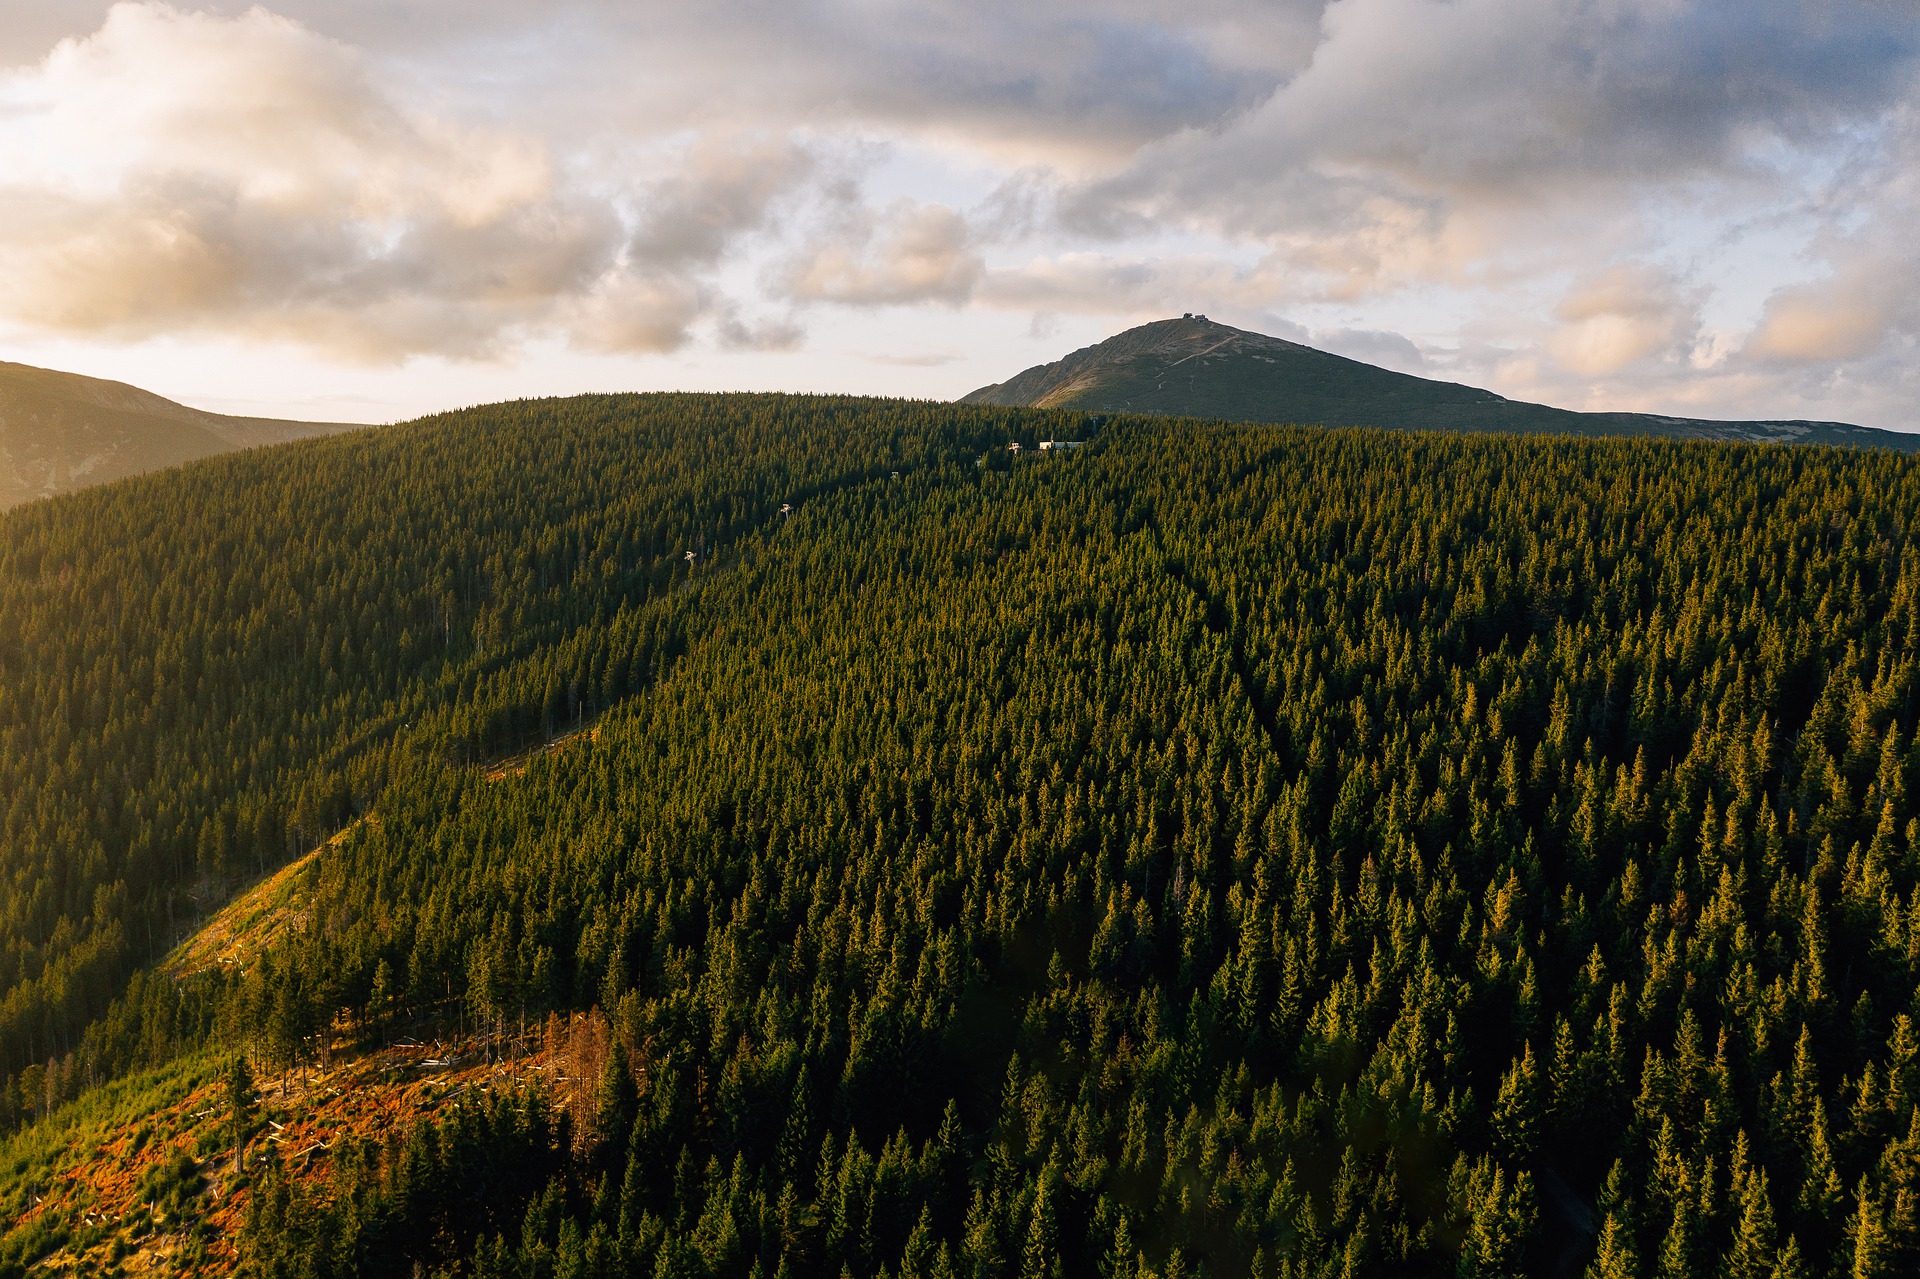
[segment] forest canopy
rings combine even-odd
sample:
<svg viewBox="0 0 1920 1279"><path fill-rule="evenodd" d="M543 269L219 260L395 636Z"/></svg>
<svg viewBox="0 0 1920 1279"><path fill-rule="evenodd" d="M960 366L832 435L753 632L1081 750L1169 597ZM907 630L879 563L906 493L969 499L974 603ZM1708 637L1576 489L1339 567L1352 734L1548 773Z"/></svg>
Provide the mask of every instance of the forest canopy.
<svg viewBox="0 0 1920 1279"><path fill-rule="evenodd" d="M1920 837L1914 462L1868 451L1316 430L821 398L657 396L518 403L214 461L0 518L0 862L5 1122L20 1125L105 1078L214 1045L271 1071L401 1025L506 1025L592 1011L609 1035L589 1132L533 1090L340 1149L324 1183L260 1174L242 1243L252 1273L330 1275L412 1268L472 1275L1294 1277L1342 1274L1899 1275L1920 1270ZM245 969L178 980L146 970L207 903L334 834L316 858L307 923ZM592 721L592 739L492 780L477 765ZM1091 439L1080 451L1035 455L1047 438Z"/></svg>

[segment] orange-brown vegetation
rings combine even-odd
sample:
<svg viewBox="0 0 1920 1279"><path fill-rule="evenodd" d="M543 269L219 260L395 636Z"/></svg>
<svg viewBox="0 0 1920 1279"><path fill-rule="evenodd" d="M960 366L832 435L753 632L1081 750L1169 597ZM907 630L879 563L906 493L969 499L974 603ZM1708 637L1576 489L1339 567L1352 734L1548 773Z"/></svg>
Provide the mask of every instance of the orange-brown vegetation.
<svg viewBox="0 0 1920 1279"><path fill-rule="evenodd" d="M525 1033L416 1040L406 1036L386 1045L336 1046L332 1067L262 1078L256 1100L260 1122L244 1149L245 1172L236 1174L223 1086L212 1072L162 1110L132 1111L101 1126L15 1226L46 1216L68 1225L70 1242L42 1260L38 1270L49 1275L144 1274L212 1275L230 1273L238 1262L237 1238L245 1213L252 1171L270 1156L302 1183L324 1182L330 1170L329 1154L344 1139L405 1134L415 1123L487 1090L537 1088L569 1116L578 1141L591 1144L595 1130L594 1085L612 1049L612 1031L598 1009L568 1018L553 1016ZM148 1189L181 1156L190 1161L199 1189L188 1212L170 1213L150 1200Z"/></svg>

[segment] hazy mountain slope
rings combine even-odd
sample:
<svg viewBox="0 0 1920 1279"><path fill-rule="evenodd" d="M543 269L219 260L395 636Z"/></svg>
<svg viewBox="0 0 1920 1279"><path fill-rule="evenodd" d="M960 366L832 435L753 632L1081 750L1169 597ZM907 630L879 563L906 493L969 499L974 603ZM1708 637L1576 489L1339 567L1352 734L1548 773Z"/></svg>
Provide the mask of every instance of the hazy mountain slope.
<svg viewBox="0 0 1920 1279"><path fill-rule="evenodd" d="M1163 413L1223 420L1431 429L1860 445L1912 451L1920 447L1920 436L1838 423L1799 421L1728 422L1632 413L1584 413L1510 400L1485 390L1398 373L1294 343L1195 317L1152 322L962 397L964 403Z"/></svg>
<svg viewBox="0 0 1920 1279"><path fill-rule="evenodd" d="M0 361L0 508L228 451L354 429L355 425L227 416L196 410L126 384Z"/></svg>

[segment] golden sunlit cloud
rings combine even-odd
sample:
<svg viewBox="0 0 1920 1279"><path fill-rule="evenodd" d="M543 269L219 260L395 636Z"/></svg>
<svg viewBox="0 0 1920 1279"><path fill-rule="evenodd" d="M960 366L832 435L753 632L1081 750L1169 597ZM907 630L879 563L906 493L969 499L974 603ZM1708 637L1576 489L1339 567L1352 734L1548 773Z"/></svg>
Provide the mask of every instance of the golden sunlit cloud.
<svg viewBox="0 0 1920 1279"><path fill-rule="evenodd" d="M482 357L531 332L560 332L597 351L654 351L678 348L711 299L693 273L719 262L730 234L754 222L807 165L795 148L727 137L679 149L676 169L643 215L623 215L612 196L563 183L545 142L520 130L466 124L392 88L360 52L259 7L228 19L153 4L117 4L96 34L62 42L39 65L7 75L2 92L16 114L0 143L0 312L20 325L124 340L199 330L300 343L349 360L392 361L424 352Z"/></svg>

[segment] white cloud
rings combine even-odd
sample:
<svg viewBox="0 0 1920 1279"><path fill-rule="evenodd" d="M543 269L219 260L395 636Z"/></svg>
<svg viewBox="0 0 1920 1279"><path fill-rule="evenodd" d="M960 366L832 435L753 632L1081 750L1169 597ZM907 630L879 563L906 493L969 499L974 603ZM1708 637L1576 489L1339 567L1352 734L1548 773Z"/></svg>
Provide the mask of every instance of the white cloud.
<svg viewBox="0 0 1920 1279"><path fill-rule="evenodd" d="M1415 343L1401 334L1375 330L1349 329L1333 329L1304 334L1294 339L1349 358L1399 371L1420 374L1426 371L1427 362L1424 354Z"/></svg>
<svg viewBox="0 0 1920 1279"><path fill-rule="evenodd" d="M1894 285L1883 279L1829 278L1816 284L1796 286L1777 292L1769 299L1763 321L1742 353L1757 360L1793 363L1822 363L1851 360L1873 354L1885 339L1895 306Z"/></svg>
<svg viewBox="0 0 1920 1279"><path fill-rule="evenodd" d="M389 358L424 350L482 353L510 329L539 321L552 298L585 289L608 268L620 229L610 207L563 192L541 144L514 131L465 128L401 102L376 83L355 51L260 9L226 20L146 4L121 4L94 36L63 42L37 67L9 76L3 92L17 114L0 147L0 305L13 319L51 329L132 337L187 329L238 330L307 342L358 358Z"/></svg>
<svg viewBox="0 0 1920 1279"><path fill-rule="evenodd" d="M1831 227L1812 245L1812 256L1825 268L1819 278L1778 288L1768 297L1760 322L1741 354L1763 364L1815 367L1860 361L1913 343L1920 334L1920 250L1916 250L1913 228L1920 223L1920 101L1907 101L1878 132L1880 151L1875 162L1833 195L1846 215L1844 226Z"/></svg>
<svg viewBox="0 0 1920 1279"><path fill-rule="evenodd" d="M1637 362L1657 356L1683 360L1691 352L1698 329L1697 300L1685 296L1668 273L1641 264L1613 266L1582 282L1561 301L1555 313L1562 324L1547 340L1547 347L1563 367L1576 374L1589 377L1612 375Z"/></svg>
<svg viewBox="0 0 1920 1279"><path fill-rule="evenodd" d="M781 273L777 288L799 301L869 306L932 302L956 306L968 300L983 271L982 259L970 248L970 233L965 219L950 207L902 199L878 215L863 209L853 210L813 240Z"/></svg>
<svg viewBox="0 0 1920 1279"><path fill-rule="evenodd" d="M561 331L590 351L662 351L685 344L691 325L715 315L720 296L710 279L737 238L762 226L777 198L811 173L813 158L793 140L728 130L648 151L654 172L608 180L568 172L542 139L523 130L466 124L433 106L355 49L257 7L229 19L152 4L118 4L95 34L62 42L39 63L0 80L8 120L0 131L0 313L23 326L126 340L193 330L298 342L347 359L385 361L425 352L486 357L538 332Z"/></svg>

